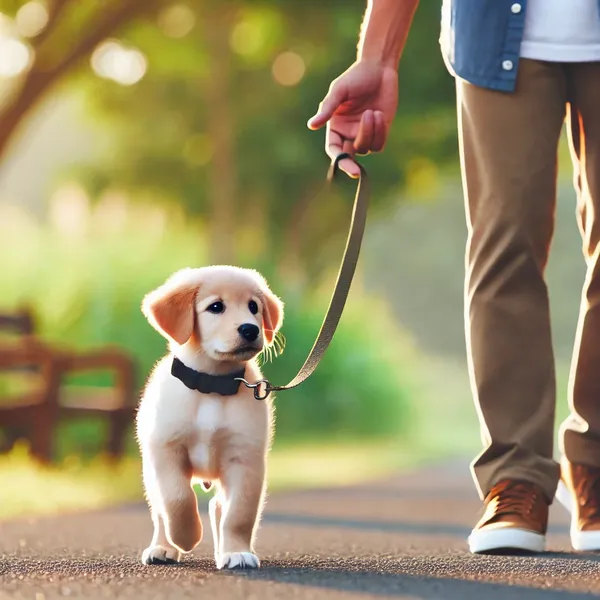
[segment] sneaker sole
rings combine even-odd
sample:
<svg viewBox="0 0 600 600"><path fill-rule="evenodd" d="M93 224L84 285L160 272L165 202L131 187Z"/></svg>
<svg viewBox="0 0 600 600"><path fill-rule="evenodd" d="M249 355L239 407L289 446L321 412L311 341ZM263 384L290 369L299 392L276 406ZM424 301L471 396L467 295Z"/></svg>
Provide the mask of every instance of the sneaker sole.
<svg viewBox="0 0 600 600"><path fill-rule="evenodd" d="M600 531L579 531L575 518L573 508L573 497L562 480L560 480L556 492L556 498L569 514L571 518L570 534L571 544L574 550L579 551L600 551Z"/></svg>
<svg viewBox="0 0 600 600"><path fill-rule="evenodd" d="M546 544L546 540L544 535L527 530L515 528L502 528L504 529L486 530L474 530L469 537L468 541L470 552L475 554L494 553L511 554L527 552L528 553L539 553L544 552Z"/></svg>

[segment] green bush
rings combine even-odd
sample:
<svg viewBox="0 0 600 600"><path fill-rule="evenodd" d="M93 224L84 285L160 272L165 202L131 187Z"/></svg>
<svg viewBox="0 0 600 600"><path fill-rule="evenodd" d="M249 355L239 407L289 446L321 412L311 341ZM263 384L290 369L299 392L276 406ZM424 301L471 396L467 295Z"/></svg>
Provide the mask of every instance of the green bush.
<svg viewBox="0 0 600 600"><path fill-rule="evenodd" d="M204 264L199 225L161 211L114 204L112 208L80 210L78 226L70 229L57 217L55 226L40 226L21 214L0 214L0 273L2 278L0 310L12 309L25 302L32 306L39 320L39 329L44 338L53 343L84 349L107 343L118 344L133 353L139 364L139 384L141 388L154 362L165 352L166 342L147 323L140 310L142 296L179 268ZM321 365L311 379L297 389L280 393L277 399L277 434L279 441L341 438L356 435L373 437L397 433L408 418L412 350L407 344L406 335L395 326L383 302L362 292L356 281L339 330ZM285 292L285 287L271 283L286 302L286 316L283 331L288 343L282 355L264 366L265 374L276 383L286 382L301 365L312 345L328 302L329 291L308 293L301 298ZM85 454L93 453L103 429L100 424L79 422L62 428L61 454L75 451ZM72 379L79 384L106 385L107 377L90 374Z"/></svg>
<svg viewBox="0 0 600 600"><path fill-rule="evenodd" d="M338 330L323 360L313 375L298 388L280 392L276 395L277 437L291 440L311 438L346 438L350 436L378 436L398 433L408 421L411 395L415 383L411 377L411 363L414 359L405 334L397 328L389 316L384 302L360 292L358 282L353 289ZM325 294L316 294L300 299L286 296L286 315L282 331L286 339L286 347L281 355L263 366L263 371L275 385L287 383L302 365L316 337L329 299L327 290Z"/></svg>

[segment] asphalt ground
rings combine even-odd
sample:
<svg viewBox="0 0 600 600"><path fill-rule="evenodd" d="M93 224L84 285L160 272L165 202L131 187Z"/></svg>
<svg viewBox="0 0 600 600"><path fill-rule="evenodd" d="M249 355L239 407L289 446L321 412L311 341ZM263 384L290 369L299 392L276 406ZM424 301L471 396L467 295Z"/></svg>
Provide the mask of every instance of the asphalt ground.
<svg viewBox="0 0 600 600"><path fill-rule="evenodd" d="M536 556L506 557L469 555L465 541L480 512L480 504L472 485L466 461L404 474L371 484L343 488L306 490L270 495L256 544L263 566L257 571L218 572L215 568L205 499L201 503L206 538L194 553L175 566L143 566L140 561L141 551L148 545L153 530L145 505L133 505L100 511L0 523L0 599L107 598L165 599L170 598L207 598L236 600L375 598L434 599L571 600L600 596L600 555L575 553L569 548L567 516L560 506L552 506L547 553Z"/></svg>

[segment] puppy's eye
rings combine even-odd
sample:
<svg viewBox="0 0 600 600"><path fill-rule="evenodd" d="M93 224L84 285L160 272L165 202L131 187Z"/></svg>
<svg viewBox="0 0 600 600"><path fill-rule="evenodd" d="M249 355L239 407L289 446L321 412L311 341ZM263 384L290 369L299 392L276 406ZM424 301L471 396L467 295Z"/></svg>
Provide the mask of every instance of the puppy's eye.
<svg viewBox="0 0 600 600"><path fill-rule="evenodd" d="M219 314L224 312L225 308L223 302L218 301L208 306L207 311L214 314Z"/></svg>
<svg viewBox="0 0 600 600"><path fill-rule="evenodd" d="M258 306L256 302L254 301L250 301L248 305L248 307L250 311L253 315L256 315L258 312Z"/></svg>

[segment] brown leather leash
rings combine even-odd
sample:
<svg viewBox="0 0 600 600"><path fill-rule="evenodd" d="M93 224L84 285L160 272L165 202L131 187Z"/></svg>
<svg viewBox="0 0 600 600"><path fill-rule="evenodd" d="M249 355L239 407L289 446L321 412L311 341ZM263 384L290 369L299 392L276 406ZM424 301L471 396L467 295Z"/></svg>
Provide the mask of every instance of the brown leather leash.
<svg viewBox="0 0 600 600"><path fill-rule="evenodd" d="M342 315L357 265L365 229L370 197L370 190L366 170L358 163L360 173L353 208L351 221L345 249L330 303L315 342L307 358L297 374L288 384L280 386L273 385L266 379L251 383L240 377L234 379L254 391L254 397L258 400L265 400L271 392L284 391L297 387L305 381L313 374L324 355L334 335ZM331 184L338 170L340 161L346 158L353 158L347 153L342 153L334 158L330 166L327 176L327 183Z"/></svg>

